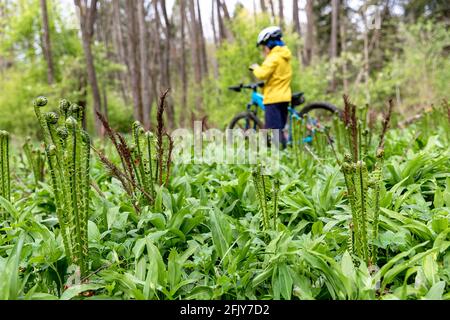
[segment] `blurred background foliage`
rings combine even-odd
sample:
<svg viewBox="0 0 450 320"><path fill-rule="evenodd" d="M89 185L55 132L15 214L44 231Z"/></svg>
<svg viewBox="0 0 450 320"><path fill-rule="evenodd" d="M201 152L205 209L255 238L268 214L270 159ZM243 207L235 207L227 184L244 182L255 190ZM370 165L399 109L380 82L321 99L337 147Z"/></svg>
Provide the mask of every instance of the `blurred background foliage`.
<svg viewBox="0 0 450 320"><path fill-rule="evenodd" d="M209 125L224 129L235 113L243 110L249 98L245 93L239 94L226 90L229 85L255 81L248 69L249 65L263 60L260 50L255 47L255 39L262 28L272 24L283 24L285 34L284 39L293 54L293 91L304 91L307 101L329 101L341 106L343 93L348 93L358 105L368 103L381 110L389 98L395 98L402 117L411 117L432 104L438 104L448 96L450 34L448 30L448 1L405 1L392 1L384 7L384 1L368 1L385 9L380 30L369 30L368 36L374 43L369 52L369 78L364 81L364 32L358 19L362 8L352 7L344 1L339 3L339 24L345 24L345 41L342 32L338 33L338 56L333 58L329 55L331 20L330 1L313 1L313 8L315 48L311 61L305 63L304 56L307 22L302 22L300 35L296 30L293 19L282 20L269 12L254 11L247 2L228 8L221 18L224 38L215 39L205 36L205 44L207 72L203 74L200 83L195 76L195 60L199 47L194 45L189 37L195 22L202 18L200 9L195 17L186 13L186 21L184 39L180 33L180 1L162 2L155 8L152 4L159 1L143 1L149 32L154 28L153 21L162 8L169 7L169 25L159 24L160 28L167 27L170 33L161 33L161 51L169 50L170 64L168 69L161 68L162 58L156 57L150 65L153 99L150 104L155 106L159 92L168 84L163 79L167 70L173 99L174 119L170 127L189 126L193 120L206 117ZM74 102L86 105L88 110L87 125L89 131L94 132L93 99L87 75L81 33L68 22L67 6L73 6L73 2L47 1L48 21L55 78L51 85L47 80L47 65L44 54L42 12L39 0L15 0L0 4L2 19L0 25L0 128L22 136L35 134L37 129L31 106L33 98L40 95L48 96L51 104L56 107L59 98L64 97ZM125 4L119 1L119 13L123 18L118 22L112 19L114 1L102 1L98 3L92 47L103 112L106 112L113 127L120 131L129 131L129 124L133 118L133 97L130 86L132 75L127 61L117 59L117 47L107 34L109 29L103 30L105 22L114 30L114 24L121 23L119 27L125 33L128 14ZM147 43L153 60L155 41L148 34ZM186 79L182 80L180 71L183 53L185 57ZM204 16L200 25L205 29L211 28L210 17ZM197 9L195 1L186 1L184 10L188 11L192 2ZM213 1L213 5L218 3L226 7L227 1ZM334 78L336 85L330 89L330 83ZM123 34L124 40L126 49L128 38ZM218 15L213 27L218 28ZM309 1L299 1L301 7ZM154 106L149 113L154 118Z"/></svg>

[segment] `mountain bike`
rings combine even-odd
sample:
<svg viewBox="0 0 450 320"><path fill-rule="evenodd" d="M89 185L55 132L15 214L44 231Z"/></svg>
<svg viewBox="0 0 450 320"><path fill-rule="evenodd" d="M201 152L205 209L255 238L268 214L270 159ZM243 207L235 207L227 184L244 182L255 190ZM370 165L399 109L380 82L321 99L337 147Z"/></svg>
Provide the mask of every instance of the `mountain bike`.
<svg viewBox="0 0 450 320"><path fill-rule="evenodd" d="M292 95L291 103L288 107L288 139L287 137L288 144L291 144L293 139L292 128L293 121L305 121L310 133L303 138L303 142L311 142L315 131L321 127L321 119L330 117L336 114L340 117L342 116L342 111L334 105L326 102L313 102L308 104L298 111L295 108L305 103L305 97L303 92L297 92ZM258 92L258 88L262 88L265 82L258 82L245 85L241 84L227 88L238 93L244 90L251 90L251 96L245 111L238 114L233 118L228 127L230 129L235 129L239 128L245 130L256 130L265 128L263 122L258 116L258 110L265 111L265 107L263 102L264 96Z"/></svg>

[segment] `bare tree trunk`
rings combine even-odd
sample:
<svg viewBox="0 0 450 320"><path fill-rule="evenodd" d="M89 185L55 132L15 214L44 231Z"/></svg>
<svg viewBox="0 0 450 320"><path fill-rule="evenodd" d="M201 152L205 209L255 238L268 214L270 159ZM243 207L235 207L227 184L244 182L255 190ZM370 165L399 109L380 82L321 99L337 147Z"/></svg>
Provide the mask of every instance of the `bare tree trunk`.
<svg viewBox="0 0 450 320"><path fill-rule="evenodd" d="M166 39L165 40L165 57L163 66L164 68L163 75L164 73L164 78L163 84L164 88L163 90L171 89L170 66L171 44L171 24L168 17L166 6L166 0L160 0L164 20L165 28L165 35ZM169 95L166 100L166 106L165 110L167 115L168 123L168 128L173 128L175 119L174 118L174 108L173 99L171 95Z"/></svg>
<svg viewBox="0 0 450 320"><path fill-rule="evenodd" d="M112 61L114 57L112 52L110 44L112 32L111 31L112 13L110 12L111 6L108 2L108 4L104 3L104 5L101 5L99 10L98 15L96 26L96 30L94 33L96 36L98 42L103 42L106 50L106 58L108 61ZM108 86L107 80L104 79L100 85L101 89L102 101L102 113L108 120L108 109L107 84ZM108 72L107 77L108 77L110 72Z"/></svg>
<svg viewBox="0 0 450 320"><path fill-rule="evenodd" d="M231 17L228 10L226 3L223 0L221 1L220 2L224 15L224 17L227 22L231 20Z"/></svg>
<svg viewBox="0 0 450 320"><path fill-rule="evenodd" d="M274 5L273 0L269 0L270 7L272 16L275 21L276 17Z"/></svg>
<svg viewBox="0 0 450 320"><path fill-rule="evenodd" d="M333 63L336 59L337 57L337 36L338 24L339 4L339 0L332 0L332 24L330 42L330 58ZM334 91L336 90L336 84L335 73L336 72L332 71L331 90Z"/></svg>
<svg viewBox="0 0 450 320"><path fill-rule="evenodd" d="M121 25L120 4L120 0L113 0L113 7L114 23L115 45L121 62L126 62L124 45L123 36Z"/></svg>
<svg viewBox="0 0 450 320"><path fill-rule="evenodd" d="M201 15L200 5L199 0L197 0L197 13L198 17L199 33L199 42L201 49L200 54L201 52L201 61L202 73L205 78L208 74L208 63L206 51L206 41L204 36L203 25Z"/></svg>
<svg viewBox="0 0 450 320"><path fill-rule="evenodd" d="M47 0L40 0L41 9L42 13L43 25L43 48L44 56L46 60L47 64L47 78L48 84L52 84L54 81L54 67L53 63L51 46L50 35L48 16L47 4Z"/></svg>
<svg viewBox="0 0 450 320"><path fill-rule="evenodd" d="M222 40L233 41L233 36L232 34L225 25L225 22L229 23L231 20L226 3L221 0L217 0L217 12L219 24L219 31L221 42ZM223 16L222 14L223 11Z"/></svg>
<svg viewBox="0 0 450 320"><path fill-rule="evenodd" d="M196 107L199 112L203 114L203 110L202 93L203 89L202 82L201 61L199 53L200 52L199 39L199 33L195 7L194 0L189 0L190 25L191 43L193 46L191 49L192 59L193 57L194 76L197 89L195 90L196 94ZM220 6L218 2L218 8Z"/></svg>
<svg viewBox="0 0 450 320"><path fill-rule="evenodd" d="M181 123L184 128L186 125L187 114L188 112L187 107L188 83L186 67L187 63L186 56L185 33L186 10L185 5L185 1L180 1L180 11L181 33L181 78L182 86L181 109Z"/></svg>
<svg viewBox="0 0 450 320"><path fill-rule="evenodd" d="M152 99L151 92L149 84L150 82L148 60L149 57L148 50L147 31L145 19L146 14L144 4L144 0L140 0L137 4L138 8L137 13L138 11L139 37L139 45L141 82L141 88L143 112L143 121L144 127L149 131L151 123L150 119L152 103Z"/></svg>
<svg viewBox="0 0 450 320"><path fill-rule="evenodd" d="M345 15L342 11L341 9L340 23L339 24L340 30L341 50L341 54L345 54L347 49L346 38L346 22ZM348 80L347 61L344 59L342 66L342 73L344 92L346 94L348 94ZM341 7L345 7L345 4Z"/></svg>
<svg viewBox="0 0 450 320"><path fill-rule="evenodd" d="M284 13L283 0L279 0L279 23L280 27L284 28Z"/></svg>
<svg viewBox="0 0 450 320"><path fill-rule="evenodd" d="M226 38L225 27L221 12L221 4L220 0L216 0L217 8L217 14L219 33L219 37L220 41L222 41Z"/></svg>
<svg viewBox="0 0 450 320"><path fill-rule="evenodd" d="M294 30L300 37L301 35L301 28L299 16L299 8L298 1L300 0L293 0L293 18Z"/></svg>
<svg viewBox="0 0 450 320"><path fill-rule="evenodd" d="M211 18L211 22L213 33L214 43L216 47L217 48L219 44L219 38L217 34L216 21L216 6L217 2L216 1L212 1L212 7ZM183 3L183 7L184 5L183 1L182 0L181 3Z"/></svg>
<svg viewBox="0 0 450 320"><path fill-rule="evenodd" d="M128 28L127 29L128 38L127 36L128 43L127 47L128 51L128 58L130 61L131 87L133 99L134 111L134 118L142 123L144 119L142 102L141 85L141 79L139 57L139 28L137 24L136 7L135 8L136 1L126 1L127 22Z"/></svg>
<svg viewBox="0 0 450 320"><path fill-rule="evenodd" d="M94 23L96 18L97 4L98 0L91 0L89 7L86 0L75 0L75 5L79 7L80 13L80 26L82 37L83 49L85 57L88 77L88 80L91 87L95 112L101 112L101 98L98 84L92 51L91 44L94 31ZM103 136L104 134L104 129L98 117L95 117L95 127L98 135Z"/></svg>
<svg viewBox="0 0 450 320"><path fill-rule="evenodd" d="M364 69L365 87L366 99L366 103L370 103L370 98L368 85L369 83L369 58L368 39L368 32L367 27L364 32Z"/></svg>
<svg viewBox="0 0 450 320"><path fill-rule="evenodd" d="M314 19L313 4L313 0L307 0L306 5L307 26L305 44L305 55L304 53L305 61L305 66L308 66L311 62L313 56L314 48L314 23L315 23Z"/></svg>
<svg viewBox="0 0 450 320"><path fill-rule="evenodd" d="M364 73L365 85L366 103L370 103L370 95L368 86L369 84L369 44L368 33L369 31L367 25L367 20L364 12L361 12L364 24L364 31L363 35L364 41Z"/></svg>
<svg viewBox="0 0 450 320"><path fill-rule="evenodd" d="M298 34L299 37L301 37L301 28L299 16L299 9L298 0L293 0L293 18L294 32ZM302 61L302 64L305 65L305 61L304 56L299 45L296 45L296 50L297 58Z"/></svg>
<svg viewBox="0 0 450 320"><path fill-rule="evenodd" d="M121 19L120 8L120 0L113 0L112 5L113 3L113 39L116 55L116 61L126 66L129 71L130 67L128 61L125 56L124 38L123 36ZM128 90L130 87L130 81L127 73L121 71L117 71L117 76L119 83L120 89L124 103L127 105L129 104L129 99Z"/></svg>
<svg viewBox="0 0 450 320"><path fill-rule="evenodd" d="M163 55L161 42L161 25L160 16L158 8L158 0L152 0L153 7L155 12L154 25L155 30L153 33L152 42L154 43L154 47L153 64L152 73L156 81L153 81L154 85L154 91L156 96L158 96L161 89L160 86L164 81L163 77L164 77L162 69L163 69L162 64L164 63L162 55Z"/></svg>
<svg viewBox="0 0 450 320"><path fill-rule="evenodd" d="M267 11L267 8L265 0L260 0L261 11L264 13L268 12Z"/></svg>

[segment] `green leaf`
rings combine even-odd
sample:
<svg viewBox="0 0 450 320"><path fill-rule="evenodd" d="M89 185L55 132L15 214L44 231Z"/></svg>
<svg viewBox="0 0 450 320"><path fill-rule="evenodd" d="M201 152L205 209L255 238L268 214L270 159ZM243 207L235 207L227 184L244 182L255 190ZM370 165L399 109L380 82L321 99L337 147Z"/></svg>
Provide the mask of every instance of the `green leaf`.
<svg viewBox="0 0 450 320"><path fill-rule="evenodd" d="M19 212L17 211L11 203L11 202L6 199L0 195L0 207L3 207L10 215L14 220L18 221L20 216Z"/></svg>
<svg viewBox="0 0 450 320"><path fill-rule="evenodd" d="M433 285L424 298L424 299L429 300L442 300L442 298L446 284L445 281L440 281Z"/></svg>
<svg viewBox="0 0 450 320"><path fill-rule="evenodd" d="M60 299L61 300L69 300L77 296L83 292L93 290L97 290L105 287L104 285L98 284L82 284L80 285L76 285L71 287L66 290L65 290Z"/></svg>
<svg viewBox="0 0 450 320"><path fill-rule="evenodd" d="M162 286L165 286L167 278L166 271L166 267L163 260L159 250L147 236L146 240L147 248L148 260L152 268L149 272L154 271L156 274L157 278L157 282L155 282L156 279L152 279L155 286L158 284Z"/></svg>
<svg viewBox="0 0 450 320"><path fill-rule="evenodd" d="M436 259L437 254L430 254L425 257L423 261L423 270L425 277L430 285L434 285L439 279L438 272L438 265Z"/></svg>
<svg viewBox="0 0 450 320"><path fill-rule="evenodd" d="M253 278L252 282L252 286L255 287L256 287L269 278L273 273L273 268L271 267L261 272L258 272L257 276Z"/></svg>
<svg viewBox="0 0 450 320"><path fill-rule="evenodd" d="M447 229L449 226L449 220L446 216L434 215L432 221L432 230L439 234L440 233Z"/></svg>
<svg viewBox="0 0 450 320"><path fill-rule="evenodd" d="M168 276L169 284L171 288L175 288L175 287L181 279L181 272L182 272L181 268L182 268L179 260L179 256L175 248L174 248L170 251L168 259Z"/></svg>
<svg viewBox="0 0 450 320"><path fill-rule="evenodd" d="M415 255L415 256L410 259L405 261L405 262L400 263L385 273L382 283L382 290L384 289L386 285L392 282L396 276L405 270L413 266L421 259L428 255L438 251L437 247L432 249L428 249L430 250Z"/></svg>
<svg viewBox="0 0 450 320"><path fill-rule="evenodd" d="M97 226L94 222L89 220L88 223L88 237L89 241L91 241L100 242L101 238L99 230Z"/></svg>
<svg viewBox="0 0 450 320"><path fill-rule="evenodd" d="M341 261L341 267L343 274L349 278L353 281L355 280L355 277L356 273L352 259L348 251L345 251Z"/></svg>
<svg viewBox="0 0 450 320"><path fill-rule="evenodd" d="M433 202L434 208L440 208L444 206L444 197L442 192L439 187L436 187L435 191L434 198Z"/></svg>
<svg viewBox="0 0 450 320"><path fill-rule="evenodd" d="M138 280L143 281L145 280L147 264L147 260L145 256L144 256L137 260L136 259L135 266L135 276Z"/></svg>
<svg viewBox="0 0 450 320"><path fill-rule="evenodd" d="M322 235L323 227L323 222L319 220L319 221L314 222L312 226L312 233L314 236L318 236Z"/></svg>
<svg viewBox="0 0 450 320"><path fill-rule="evenodd" d="M231 238L231 231L228 225L224 219L224 215L216 209L210 210L210 216L211 230L213 242L214 245L219 257L223 258L225 254L230 246L229 240L227 240Z"/></svg>
<svg viewBox="0 0 450 320"><path fill-rule="evenodd" d="M143 252L146 244L146 239L144 238L139 238L141 239L137 239L135 245L132 250L134 255L136 259L140 259L139 258Z"/></svg>
<svg viewBox="0 0 450 320"><path fill-rule="evenodd" d="M16 300L20 294L21 280L18 270L23 246L24 244L24 235L25 234L21 233L9 256L6 260L3 266L0 263L0 300Z"/></svg>
<svg viewBox="0 0 450 320"><path fill-rule="evenodd" d="M281 294L285 300L291 300L293 281L289 271L289 267L284 264L283 264L278 267L278 281Z"/></svg>

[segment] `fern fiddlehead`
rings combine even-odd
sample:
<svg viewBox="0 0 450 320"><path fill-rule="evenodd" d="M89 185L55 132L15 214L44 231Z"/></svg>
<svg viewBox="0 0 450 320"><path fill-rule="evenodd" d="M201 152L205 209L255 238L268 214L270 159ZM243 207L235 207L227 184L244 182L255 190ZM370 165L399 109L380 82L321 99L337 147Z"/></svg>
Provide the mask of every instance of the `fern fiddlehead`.
<svg viewBox="0 0 450 320"><path fill-rule="evenodd" d="M58 127L59 115L53 112L42 114L40 109L47 104L47 98L39 97L34 102L35 113L43 131L46 154L55 200L56 210L66 255L70 262L78 266L82 275L88 271L88 241L87 230L90 199L89 195L90 187L90 139L87 133L82 130L83 109L77 105L73 105L67 100L61 100L59 105L63 120L63 125Z"/></svg>

